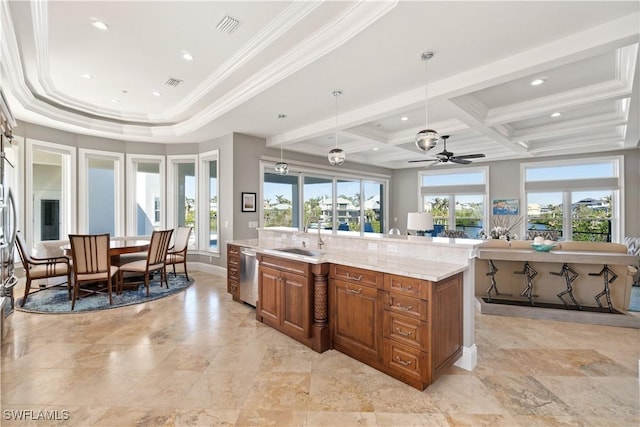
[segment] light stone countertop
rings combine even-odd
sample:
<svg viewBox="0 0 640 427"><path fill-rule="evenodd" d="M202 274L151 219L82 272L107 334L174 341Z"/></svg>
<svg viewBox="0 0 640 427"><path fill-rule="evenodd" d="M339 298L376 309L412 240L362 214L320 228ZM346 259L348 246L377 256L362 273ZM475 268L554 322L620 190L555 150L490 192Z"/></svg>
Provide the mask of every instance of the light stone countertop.
<svg viewBox="0 0 640 427"><path fill-rule="evenodd" d="M260 253L316 264L325 263L333 263L352 267L365 269L431 281L439 281L468 269L468 265L451 263L437 262L424 260L408 259L404 257L383 255L374 252L342 250L338 251L309 249L319 255L312 256L293 254L280 251L275 248L260 247L257 239L229 241L230 244L251 248Z"/></svg>

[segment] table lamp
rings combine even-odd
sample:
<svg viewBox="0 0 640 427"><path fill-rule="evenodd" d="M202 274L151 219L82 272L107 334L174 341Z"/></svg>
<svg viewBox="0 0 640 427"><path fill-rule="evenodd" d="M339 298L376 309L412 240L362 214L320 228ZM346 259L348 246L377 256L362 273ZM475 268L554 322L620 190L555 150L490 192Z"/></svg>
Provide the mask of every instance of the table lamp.
<svg viewBox="0 0 640 427"><path fill-rule="evenodd" d="M433 218L431 214L427 212L409 212L407 218L407 235L410 230L414 230L418 236L424 236L426 231L430 231L434 229Z"/></svg>

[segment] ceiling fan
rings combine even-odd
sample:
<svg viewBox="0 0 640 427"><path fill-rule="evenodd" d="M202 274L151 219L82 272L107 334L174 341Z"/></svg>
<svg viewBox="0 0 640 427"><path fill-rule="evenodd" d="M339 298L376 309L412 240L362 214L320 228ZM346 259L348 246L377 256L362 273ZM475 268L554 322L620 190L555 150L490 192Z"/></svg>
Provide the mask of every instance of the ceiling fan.
<svg viewBox="0 0 640 427"><path fill-rule="evenodd" d="M440 137L444 143L444 148L441 152L436 154L436 158L434 159L410 160L409 163L426 162L432 162L445 163L450 162L460 164L468 164L473 163L467 159L483 158L486 156L480 153L456 156L451 152L447 151L446 146L447 139L449 138L449 135L444 135Z"/></svg>

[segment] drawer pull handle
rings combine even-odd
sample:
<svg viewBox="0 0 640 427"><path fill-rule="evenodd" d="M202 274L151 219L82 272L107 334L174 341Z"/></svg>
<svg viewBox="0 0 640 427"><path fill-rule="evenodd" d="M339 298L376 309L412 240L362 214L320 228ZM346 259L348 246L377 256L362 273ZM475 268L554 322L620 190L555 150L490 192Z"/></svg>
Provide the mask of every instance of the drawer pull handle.
<svg viewBox="0 0 640 427"><path fill-rule="evenodd" d="M356 291L356 289L352 289L347 286L346 285L346 290L348 293L355 294L360 294L362 292L362 288L358 288Z"/></svg>
<svg viewBox="0 0 640 427"><path fill-rule="evenodd" d="M404 336L411 336L413 333L410 331L403 331L401 328L397 327L396 330L399 335Z"/></svg>
<svg viewBox="0 0 640 427"><path fill-rule="evenodd" d="M404 306L400 303L396 303L395 306L401 310L404 311L413 311L413 306Z"/></svg>
<svg viewBox="0 0 640 427"><path fill-rule="evenodd" d="M404 366L408 366L412 364L412 361L406 361L402 360L399 356L396 356L393 360L400 364Z"/></svg>
<svg viewBox="0 0 640 427"><path fill-rule="evenodd" d="M355 281L361 281L363 277L362 275L355 276L351 276L349 272L347 272L346 275L346 277Z"/></svg>
<svg viewBox="0 0 640 427"><path fill-rule="evenodd" d="M404 287L401 285L399 285L399 289L403 291L411 291L413 287L411 286L413 285L406 286L408 287Z"/></svg>

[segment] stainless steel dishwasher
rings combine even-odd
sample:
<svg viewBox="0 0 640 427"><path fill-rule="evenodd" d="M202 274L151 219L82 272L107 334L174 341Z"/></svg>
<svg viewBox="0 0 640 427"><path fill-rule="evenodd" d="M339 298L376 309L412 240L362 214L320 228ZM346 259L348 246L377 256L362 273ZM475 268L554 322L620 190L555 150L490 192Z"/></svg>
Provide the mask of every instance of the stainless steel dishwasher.
<svg viewBox="0 0 640 427"><path fill-rule="evenodd" d="M240 283L239 296L240 300L255 307L258 296L258 264L256 258L256 253L253 249L245 247L241 247L240 254Z"/></svg>

